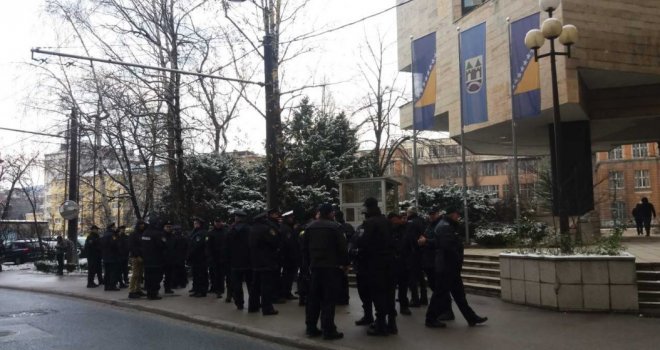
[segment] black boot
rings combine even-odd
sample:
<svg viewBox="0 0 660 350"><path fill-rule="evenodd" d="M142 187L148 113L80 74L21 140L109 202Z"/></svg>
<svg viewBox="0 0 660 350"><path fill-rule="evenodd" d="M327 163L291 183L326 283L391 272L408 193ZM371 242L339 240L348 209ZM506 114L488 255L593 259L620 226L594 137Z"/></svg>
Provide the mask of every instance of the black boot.
<svg viewBox="0 0 660 350"><path fill-rule="evenodd" d="M367 326L371 325L374 321L373 316L369 315L365 315L360 319L354 322L358 326Z"/></svg>
<svg viewBox="0 0 660 350"><path fill-rule="evenodd" d="M394 316L390 316L388 319L387 325L386 328L388 333L392 335L394 335L398 334L398 328L396 322L396 317Z"/></svg>
<svg viewBox="0 0 660 350"><path fill-rule="evenodd" d="M374 323L368 328L367 333L368 335L373 336L388 336L389 334L386 323L384 319L377 319L375 323Z"/></svg>

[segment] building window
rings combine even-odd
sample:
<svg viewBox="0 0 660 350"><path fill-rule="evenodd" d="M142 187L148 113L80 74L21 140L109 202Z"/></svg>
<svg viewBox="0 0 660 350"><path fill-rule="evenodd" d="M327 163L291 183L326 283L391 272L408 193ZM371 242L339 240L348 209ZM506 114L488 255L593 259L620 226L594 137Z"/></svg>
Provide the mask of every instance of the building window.
<svg viewBox="0 0 660 350"><path fill-rule="evenodd" d="M610 190L621 189L625 188L624 187L624 177L623 172L619 171L612 171L610 172L609 173L609 186Z"/></svg>
<svg viewBox="0 0 660 350"><path fill-rule="evenodd" d="M635 189L647 189L651 187L650 185L649 170L636 170L635 173Z"/></svg>
<svg viewBox="0 0 660 350"><path fill-rule="evenodd" d="M488 0L461 0L462 4L462 15L464 16L478 7Z"/></svg>
<svg viewBox="0 0 660 350"><path fill-rule="evenodd" d="M535 197L535 184L533 183L525 183L519 185L520 187L519 192L520 190L520 198L523 200L530 201L534 199Z"/></svg>
<svg viewBox="0 0 660 350"><path fill-rule="evenodd" d="M641 158L648 157L648 149L647 144L643 143L639 144L633 144L632 147L632 154L633 158Z"/></svg>
<svg viewBox="0 0 660 350"><path fill-rule="evenodd" d="M481 164L481 175L484 176L494 176L498 175L498 170L497 163L495 162L484 162L482 163Z"/></svg>
<svg viewBox="0 0 660 350"><path fill-rule="evenodd" d="M621 201L616 201L612 203L611 203L610 207L612 219L615 220L620 221L625 220L626 216L625 202Z"/></svg>
<svg viewBox="0 0 660 350"><path fill-rule="evenodd" d="M499 198L499 185L481 185L483 186L478 186L470 188L470 189L484 194L489 196L491 198Z"/></svg>
<svg viewBox="0 0 660 350"><path fill-rule="evenodd" d="M622 159L623 157L622 146L617 146L609 151L608 154L608 159L613 160L618 159Z"/></svg>
<svg viewBox="0 0 660 350"><path fill-rule="evenodd" d="M521 174L534 174L536 171L536 161L532 159L527 159L529 160L521 160L518 162L519 172Z"/></svg>

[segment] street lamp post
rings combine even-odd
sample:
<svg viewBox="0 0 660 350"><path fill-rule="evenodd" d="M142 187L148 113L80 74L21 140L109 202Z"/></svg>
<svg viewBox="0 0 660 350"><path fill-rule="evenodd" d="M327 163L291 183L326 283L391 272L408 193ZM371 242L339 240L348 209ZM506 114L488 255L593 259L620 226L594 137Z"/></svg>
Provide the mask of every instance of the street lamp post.
<svg viewBox="0 0 660 350"><path fill-rule="evenodd" d="M280 172L280 144L282 130L281 119L281 114L279 102L279 79L278 81L279 64L277 56L277 47L279 44L279 36L272 30L274 5L272 0L264 0L262 5L264 24L264 29L263 46L264 50L265 98L266 139L267 183L267 206L270 208L275 208L279 206L279 193L278 188ZM242 3L246 0L229 0L227 1Z"/></svg>
<svg viewBox="0 0 660 350"><path fill-rule="evenodd" d="M532 29L526 34L525 41L525 45L530 49L534 49L535 61L545 57L550 57L554 115L553 122L555 163L553 187L556 195L554 199L559 216L560 234L564 235L569 233L569 221L565 206L564 199L563 186L561 177L562 171L562 152L561 119L559 105L557 78L556 56L565 56L570 57L571 53L571 46L577 42L578 38L578 31L576 27L572 25L562 25L561 20L551 17L560 4L560 0L540 0L539 3L542 11L548 12L549 18L543 22L541 29ZM547 39L550 43L550 49L548 53L539 55L538 51L544 44ZM555 46L555 40L566 46L567 50L563 52L556 51ZM564 249L563 243L561 248Z"/></svg>

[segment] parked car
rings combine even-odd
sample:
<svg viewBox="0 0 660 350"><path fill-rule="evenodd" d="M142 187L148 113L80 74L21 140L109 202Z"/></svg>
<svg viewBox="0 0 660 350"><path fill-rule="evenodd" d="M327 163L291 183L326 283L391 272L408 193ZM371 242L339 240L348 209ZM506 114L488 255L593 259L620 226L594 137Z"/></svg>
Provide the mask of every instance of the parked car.
<svg viewBox="0 0 660 350"><path fill-rule="evenodd" d="M5 253L3 258L3 262L13 262L18 265L23 263L38 260L42 255L42 250L39 245L39 241L22 240L18 240L5 244ZM49 254L51 250L47 244L44 244L43 253Z"/></svg>

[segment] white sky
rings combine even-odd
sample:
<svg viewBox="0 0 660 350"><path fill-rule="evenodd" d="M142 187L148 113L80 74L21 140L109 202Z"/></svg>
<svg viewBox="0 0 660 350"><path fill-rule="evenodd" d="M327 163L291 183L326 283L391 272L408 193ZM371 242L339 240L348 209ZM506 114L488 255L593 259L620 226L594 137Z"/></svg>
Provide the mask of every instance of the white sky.
<svg viewBox="0 0 660 350"><path fill-rule="evenodd" d="M24 0L18 1L0 0L0 32L2 36L2 53L0 57L0 126L51 133L62 130L64 116L53 113L39 112L27 107L30 102L28 96L39 89L34 82L35 74L32 68L25 66L30 60L30 48L52 46L55 40L51 31L44 25L43 0ZM348 28L313 39L314 51L302 58L295 71L287 69L288 77L297 74L304 76L313 75L315 81L327 80L331 82L347 81L329 88L338 107L344 108L349 112L359 96L364 94L356 60L359 55L365 36L373 37L379 33L385 37L385 42L391 45L386 58L387 68L386 76L393 77L397 74L396 63L396 11L392 10L387 13ZM314 23L314 29L332 28L395 5L395 0L311 0L307 13L306 22ZM229 150L251 150L262 154L265 135L263 119L254 112L246 108L232 129ZM55 150L57 139L10 132L0 130L0 155L24 151L42 153ZM409 79L405 73L398 77L402 85ZM318 98L318 90L308 92L312 99Z"/></svg>

